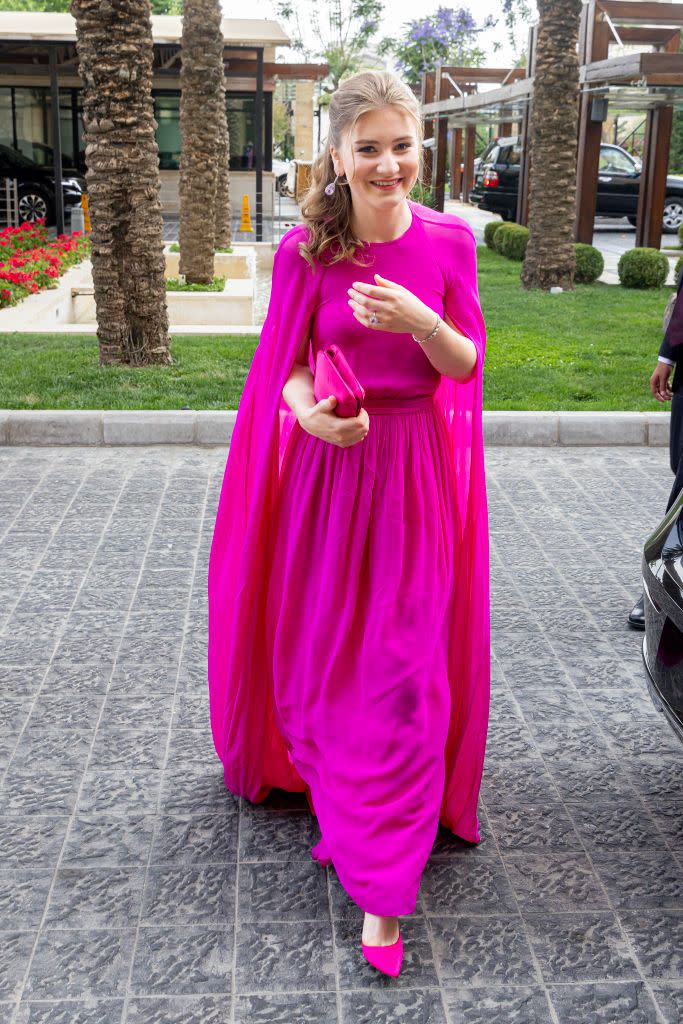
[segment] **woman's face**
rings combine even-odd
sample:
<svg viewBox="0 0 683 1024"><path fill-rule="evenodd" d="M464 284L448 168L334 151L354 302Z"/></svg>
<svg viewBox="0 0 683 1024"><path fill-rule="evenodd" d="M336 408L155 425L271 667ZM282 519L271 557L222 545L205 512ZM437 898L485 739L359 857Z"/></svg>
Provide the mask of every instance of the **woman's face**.
<svg viewBox="0 0 683 1024"><path fill-rule="evenodd" d="M388 106L366 113L359 118L339 152L330 146L337 173L346 175L353 203L369 203L377 209L402 202L416 184L419 171L419 154L415 124L410 115L397 106ZM399 179L398 183L384 188L377 182L391 183Z"/></svg>

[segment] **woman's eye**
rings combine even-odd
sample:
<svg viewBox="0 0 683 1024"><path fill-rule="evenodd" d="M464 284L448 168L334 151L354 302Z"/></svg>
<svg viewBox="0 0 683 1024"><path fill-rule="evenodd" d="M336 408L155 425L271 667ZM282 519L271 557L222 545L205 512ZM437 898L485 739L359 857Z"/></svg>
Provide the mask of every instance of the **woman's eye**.
<svg viewBox="0 0 683 1024"><path fill-rule="evenodd" d="M359 152L365 152L369 150L375 148L371 146L365 146L360 149ZM398 147L398 148L403 147L410 148L411 143L400 143Z"/></svg>

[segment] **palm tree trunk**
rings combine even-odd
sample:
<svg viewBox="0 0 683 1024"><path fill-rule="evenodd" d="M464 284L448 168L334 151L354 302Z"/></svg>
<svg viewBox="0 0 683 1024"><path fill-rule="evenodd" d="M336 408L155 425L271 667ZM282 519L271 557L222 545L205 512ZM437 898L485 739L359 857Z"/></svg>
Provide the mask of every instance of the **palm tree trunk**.
<svg viewBox="0 0 683 1024"><path fill-rule="evenodd" d="M578 38L581 0L538 0L539 19L530 130L529 240L522 272L522 284L527 288L573 287L575 268L574 229L575 214L579 85Z"/></svg>
<svg viewBox="0 0 683 1024"><path fill-rule="evenodd" d="M188 283L212 283L214 274L216 193L219 177L217 164L220 108L224 109L224 95L223 40L221 24L222 13L219 0L185 0L183 17L180 120L181 140L180 183L180 223L179 227L180 271Z"/></svg>
<svg viewBox="0 0 683 1024"><path fill-rule="evenodd" d="M231 213L230 190L229 149L229 131L225 100L225 79L223 78L221 90L222 94L221 109L218 119L218 138L217 171L218 178L216 192L215 247L226 247L231 245Z"/></svg>
<svg viewBox="0 0 683 1024"><path fill-rule="evenodd" d="M149 0L73 0L70 11L76 21L79 70L83 83L83 115L86 137L86 176L90 204L92 265L101 364L172 364L166 303L158 147L156 141L152 94L153 48Z"/></svg>

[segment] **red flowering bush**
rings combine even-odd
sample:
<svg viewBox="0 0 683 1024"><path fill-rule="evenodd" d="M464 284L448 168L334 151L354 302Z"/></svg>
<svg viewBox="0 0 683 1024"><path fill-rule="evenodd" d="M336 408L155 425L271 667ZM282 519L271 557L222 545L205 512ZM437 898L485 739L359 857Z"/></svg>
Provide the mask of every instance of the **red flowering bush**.
<svg viewBox="0 0 683 1024"><path fill-rule="evenodd" d="M70 267L88 256L90 249L90 240L84 232L77 231L70 235L60 233L55 240L48 240L44 218L34 222L24 222L18 227L7 227L0 230L0 308L15 305L26 296L46 288L56 288L56 280Z"/></svg>

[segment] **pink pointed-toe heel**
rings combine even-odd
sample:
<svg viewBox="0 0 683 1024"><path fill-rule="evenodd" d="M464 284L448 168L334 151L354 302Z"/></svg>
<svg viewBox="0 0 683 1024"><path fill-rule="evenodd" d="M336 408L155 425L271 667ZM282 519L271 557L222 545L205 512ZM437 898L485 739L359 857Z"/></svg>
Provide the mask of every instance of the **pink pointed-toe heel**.
<svg viewBox="0 0 683 1024"><path fill-rule="evenodd" d="M385 946L375 946L367 945L361 941L362 951L367 961L381 972L392 977L399 977L403 956L403 945L399 923L399 934L395 943Z"/></svg>
<svg viewBox="0 0 683 1024"><path fill-rule="evenodd" d="M332 864L332 860L325 844L324 839L321 839L310 851L312 859L322 866L324 867Z"/></svg>

